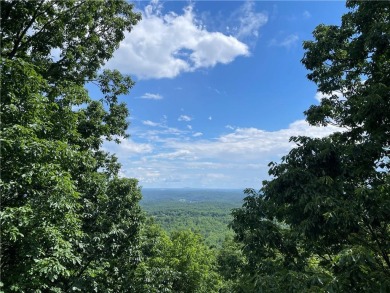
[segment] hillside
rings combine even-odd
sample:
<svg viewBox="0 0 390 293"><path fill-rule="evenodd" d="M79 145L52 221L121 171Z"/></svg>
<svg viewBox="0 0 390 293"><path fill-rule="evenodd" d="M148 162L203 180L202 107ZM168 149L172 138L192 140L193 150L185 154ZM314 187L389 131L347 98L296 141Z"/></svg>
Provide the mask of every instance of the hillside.
<svg viewBox="0 0 390 293"><path fill-rule="evenodd" d="M180 230L190 229L194 231L198 231L205 237L207 245L214 246L220 246L227 235L233 232L227 227L232 218L230 214L232 209L240 207L244 196L242 190L206 189L143 189L143 198L140 204L148 214L154 218L156 222L169 232Z"/></svg>

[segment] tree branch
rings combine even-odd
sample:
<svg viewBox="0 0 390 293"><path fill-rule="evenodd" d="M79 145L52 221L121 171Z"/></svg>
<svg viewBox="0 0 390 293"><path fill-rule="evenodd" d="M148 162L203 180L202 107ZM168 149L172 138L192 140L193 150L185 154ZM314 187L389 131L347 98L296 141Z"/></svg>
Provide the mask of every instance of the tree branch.
<svg viewBox="0 0 390 293"><path fill-rule="evenodd" d="M19 49L19 45L22 40L26 34L27 32L33 24L38 16L44 13L38 13L38 12L42 6L45 1L46 0L41 0L41 1L38 6L38 7L35 11L35 12L30 21L25 28L21 33L14 43L14 46L12 50L8 55L9 59L12 59L15 55L18 49Z"/></svg>

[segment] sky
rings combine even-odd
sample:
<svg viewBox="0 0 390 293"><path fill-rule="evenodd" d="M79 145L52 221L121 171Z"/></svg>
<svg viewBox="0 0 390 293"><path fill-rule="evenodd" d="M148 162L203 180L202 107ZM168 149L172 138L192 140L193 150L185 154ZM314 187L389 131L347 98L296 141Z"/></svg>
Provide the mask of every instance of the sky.
<svg viewBox="0 0 390 293"><path fill-rule="evenodd" d="M131 76L136 83L129 95L121 96L121 101L126 103L130 111L129 139L124 139L120 145L106 141L103 146L105 150L116 154L122 164L121 176L137 178L143 188L261 188L262 181L269 179L268 165L271 161L278 162L295 145L288 140L292 136L303 135L313 137L322 137L340 129L333 127L312 127L307 124L303 113L310 105L319 103L322 94L317 92L315 84L306 78L308 72L301 63L304 53L301 42L312 39L312 31L321 23L339 25L342 15L346 12L345 3L340 1L170 1L134 2L136 11L142 13L142 19L125 38L111 60L105 66ZM93 93L96 89L88 88Z"/></svg>

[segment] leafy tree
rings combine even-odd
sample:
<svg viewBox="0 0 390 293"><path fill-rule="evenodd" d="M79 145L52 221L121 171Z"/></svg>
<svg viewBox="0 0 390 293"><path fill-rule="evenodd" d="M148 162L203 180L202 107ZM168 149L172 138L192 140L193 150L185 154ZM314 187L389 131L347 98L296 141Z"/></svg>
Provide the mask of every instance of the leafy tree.
<svg viewBox="0 0 390 293"><path fill-rule="evenodd" d="M220 248L217 253L218 273L222 276L223 280L223 286L219 292L236 292L238 293L251 292L251 287L247 285L250 283L246 278L247 276L243 270L247 263L246 259L242 252L242 245L235 241L230 235L225 238L221 248Z"/></svg>
<svg viewBox="0 0 390 293"><path fill-rule="evenodd" d="M175 292L172 285L180 279L179 272L170 264L169 260L168 251L173 245L170 236L157 224L155 224L153 219L148 219L142 227L141 234L141 242L142 260L135 273L136 287L136 292Z"/></svg>
<svg viewBox="0 0 390 293"><path fill-rule="evenodd" d="M90 291L118 292L132 289L132 275L139 261L139 228L142 218L139 206L140 192L136 180L118 178L119 165L115 157L100 150L104 139L110 140L126 136L128 110L124 104L118 102L118 96L127 93L134 83L128 78L115 71L104 71L99 75L98 70L112 55L127 31L140 20L140 16L132 11L133 6L122 0L108 1L55 0L19 1L1 1L1 158L1 279L4 292L35 292ZM84 84L89 81L97 83L104 96L92 99L84 88ZM55 51L60 52L58 58L52 57Z"/></svg>
<svg viewBox="0 0 390 293"><path fill-rule="evenodd" d="M236 234L236 239L244 244L243 251L249 261L244 270L251 276L252 290L262 292L387 292L390 288L390 223L390 182L389 171L390 139L390 6L388 2L347 1L348 13L343 16L341 26L319 25L314 32L314 40L304 42L305 54L302 62L310 72L307 77L316 83L320 92L325 95L318 106L312 106L305 112L308 122L313 125L333 124L339 126L341 131L323 139L313 139L306 137L296 137L290 138L298 145L282 158L281 164L271 163L269 172L275 179L264 182L260 193L249 189L243 207L234 211L232 226Z"/></svg>
<svg viewBox="0 0 390 293"><path fill-rule="evenodd" d="M204 240L200 235L189 231L176 231L170 236L156 224L149 222L143 229L142 254L144 259L137 269L136 276L138 286L135 292L192 292L196 293L217 292L222 285L220 276L217 271L215 253L205 245Z"/></svg>
<svg viewBox="0 0 390 293"><path fill-rule="evenodd" d="M207 248L202 237L198 234L188 231L179 231L172 234L172 245L168 251L168 255L172 264L180 274L180 280L174 284L173 288L177 292L217 292L221 282L219 276L215 271L215 257L213 251Z"/></svg>

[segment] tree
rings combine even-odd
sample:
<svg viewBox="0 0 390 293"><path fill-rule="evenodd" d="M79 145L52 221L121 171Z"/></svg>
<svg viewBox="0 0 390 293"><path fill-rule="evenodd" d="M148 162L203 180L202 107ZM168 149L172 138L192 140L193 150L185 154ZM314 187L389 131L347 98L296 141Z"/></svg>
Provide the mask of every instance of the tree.
<svg viewBox="0 0 390 293"><path fill-rule="evenodd" d="M218 292L222 285L220 276L217 271L215 255L213 251L207 247L202 236L189 230L185 231L175 231L169 236L157 225L152 222L148 222L144 227L142 235L144 239L142 242L142 252L143 260L136 272L136 278L138 286L135 292L193 292L195 293Z"/></svg>
<svg viewBox="0 0 390 293"><path fill-rule="evenodd" d="M246 266L247 262L242 252L242 245L235 241L230 235L225 238L221 248L220 248L217 253L218 273L222 276L223 280L223 286L220 290L220 292L234 292L239 293L250 292L252 288L249 284L248 280L244 279L248 276L241 270Z"/></svg>
<svg viewBox="0 0 390 293"><path fill-rule="evenodd" d="M199 234L189 231L179 231L173 233L171 237L172 241L172 245L168 251L168 256L171 264L180 274L179 281L174 283L173 287L176 292L217 292L221 284L220 278L216 271L215 265L215 257L212 251L205 245L204 240Z"/></svg>
<svg viewBox="0 0 390 293"><path fill-rule="evenodd" d="M136 180L118 178L119 165L115 157L101 150L103 139L111 140L126 136L128 110L124 104L118 102L118 96L127 93L134 83L130 79L116 71L104 71L99 75L98 70L112 55L127 31L140 20L140 15L133 12L133 6L122 0L83 1L79 0L23 1L1 1L1 182L1 282L5 292L45 291L51 292L100 290L106 292L115 292L132 289L132 275L139 261L139 232L142 216L138 203L141 196ZM103 97L90 97L84 87L85 82L94 82L100 87ZM58 57L52 57L55 51L60 52Z"/></svg>
<svg viewBox="0 0 390 293"><path fill-rule="evenodd" d="M305 54L302 62L310 72L307 77L316 83L319 91L324 95L320 105L312 106L305 112L308 122L313 125L333 124L341 127L339 132L322 139L314 139L306 137L295 137L291 138L297 145L279 164L271 163L269 172L275 179L263 182L261 191L247 190L248 195L242 208L235 210L232 226L236 234L236 239L244 244L243 251L249 261L245 269L251 275L253 290L268 292L382 292L390 290L390 223L390 182L389 171L390 139L390 6L388 2L347 1L348 13L343 16L341 26L319 25L314 32L314 40L304 42Z"/></svg>

